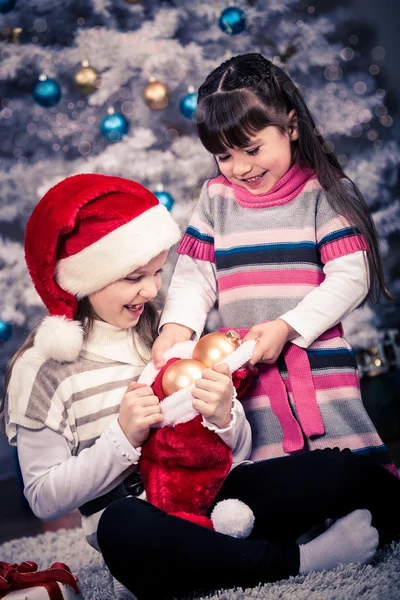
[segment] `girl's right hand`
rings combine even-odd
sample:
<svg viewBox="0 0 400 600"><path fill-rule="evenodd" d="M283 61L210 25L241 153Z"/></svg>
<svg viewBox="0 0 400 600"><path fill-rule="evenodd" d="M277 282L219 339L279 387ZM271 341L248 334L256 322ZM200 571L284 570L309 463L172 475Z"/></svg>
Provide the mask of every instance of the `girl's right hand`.
<svg viewBox="0 0 400 600"><path fill-rule="evenodd" d="M151 357L154 362L156 368L159 369L164 366L165 362L163 358L163 353L177 343L190 340L193 334L193 330L183 325L175 323L167 323L162 327L161 332L155 341L152 348Z"/></svg>
<svg viewBox="0 0 400 600"><path fill-rule="evenodd" d="M131 382L128 386L127 390L124 395L121 402L118 421L124 434L133 447L137 448L142 445L149 435L150 429L153 425L162 421L163 417L159 400L154 394L152 389L143 383Z"/></svg>

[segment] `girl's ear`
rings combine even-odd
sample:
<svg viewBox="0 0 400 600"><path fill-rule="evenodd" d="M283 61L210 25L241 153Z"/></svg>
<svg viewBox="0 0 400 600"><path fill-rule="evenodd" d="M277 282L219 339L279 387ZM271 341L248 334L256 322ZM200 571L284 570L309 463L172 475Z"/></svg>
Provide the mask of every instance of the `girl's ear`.
<svg viewBox="0 0 400 600"><path fill-rule="evenodd" d="M297 117L294 109L293 109L289 112L288 116L289 126L289 132L290 140L293 141L297 140L299 137L297 119Z"/></svg>

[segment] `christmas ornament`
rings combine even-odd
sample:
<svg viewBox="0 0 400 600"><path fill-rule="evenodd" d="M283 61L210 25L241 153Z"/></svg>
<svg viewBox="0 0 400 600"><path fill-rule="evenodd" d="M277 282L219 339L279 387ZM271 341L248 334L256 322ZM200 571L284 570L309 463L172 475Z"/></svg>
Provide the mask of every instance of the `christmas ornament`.
<svg viewBox="0 0 400 600"><path fill-rule="evenodd" d="M355 350L355 357L357 361L360 377L375 377L396 369L400 369L400 338L398 329L386 330L381 341L374 346L367 348L359 348Z"/></svg>
<svg viewBox="0 0 400 600"><path fill-rule="evenodd" d="M0 41L4 41L8 43L18 43L22 40L20 40L20 36L23 30L20 27L12 28L6 24L5 26L1 28L0 33Z"/></svg>
<svg viewBox="0 0 400 600"><path fill-rule="evenodd" d="M4 321L0 319L0 341L6 342L11 337L13 329L11 324Z"/></svg>
<svg viewBox="0 0 400 600"><path fill-rule="evenodd" d="M200 362L207 368L212 366L220 362L240 346L240 337L238 333L230 329L227 333L217 332L210 333L202 337L197 343L193 351L192 359Z"/></svg>
<svg viewBox="0 0 400 600"><path fill-rule="evenodd" d="M165 371L162 378L162 390L166 397L177 391L193 384L196 380L200 378L205 367L201 362L191 359L180 359L171 364Z"/></svg>
<svg viewBox="0 0 400 600"><path fill-rule="evenodd" d="M10 11L15 7L16 1L17 0L0 0L0 13L4 14L9 12Z"/></svg>
<svg viewBox="0 0 400 600"><path fill-rule="evenodd" d="M218 22L219 26L223 32L229 35L235 35L243 32L246 27L246 13L239 8L235 7L228 7L222 11Z"/></svg>
<svg viewBox="0 0 400 600"><path fill-rule="evenodd" d="M180 110L183 116L189 119L193 119L195 111L196 111L197 105L198 94L194 92L194 88L190 86L189 93L185 95L182 99L180 103Z"/></svg>
<svg viewBox="0 0 400 600"><path fill-rule="evenodd" d="M58 103L61 97L61 88L57 81L51 78L47 78L45 75L41 75L35 85L33 89L32 95L35 102L41 106L46 108L54 106Z"/></svg>
<svg viewBox="0 0 400 600"><path fill-rule="evenodd" d="M160 110L164 109L168 105L169 97L169 90L167 85L157 80L153 77L151 77L148 84L145 87L143 91L143 98L147 106L153 110Z"/></svg>
<svg viewBox="0 0 400 600"><path fill-rule="evenodd" d="M78 90L86 94L90 94L97 90L99 84L100 78L98 72L94 68L90 66L88 60L83 60L81 65L75 73L74 77L74 81L76 86Z"/></svg>
<svg viewBox="0 0 400 600"><path fill-rule="evenodd" d="M162 189L159 189L152 193L157 197L160 203L161 204L165 206L170 212L174 204L174 199L172 195Z"/></svg>
<svg viewBox="0 0 400 600"><path fill-rule="evenodd" d="M210 333L202 337L194 347L191 359L184 359L176 361L169 366L165 371L162 378L162 389L165 395L169 395L178 390L193 384L196 379L200 378L204 369L212 366L224 360L228 355L233 353L240 345L240 335L236 332L231 330L226 333L216 332Z"/></svg>
<svg viewBox="0 0 400 600"><path fill-rule="evenodd" d="M114 109L109 109L108 112L109 113L103 120L101 124L101 132L103 136L107 139L112 142L118 141L128 133L129 127L129 123L127 119L122 114L114 112Z"/></svg>

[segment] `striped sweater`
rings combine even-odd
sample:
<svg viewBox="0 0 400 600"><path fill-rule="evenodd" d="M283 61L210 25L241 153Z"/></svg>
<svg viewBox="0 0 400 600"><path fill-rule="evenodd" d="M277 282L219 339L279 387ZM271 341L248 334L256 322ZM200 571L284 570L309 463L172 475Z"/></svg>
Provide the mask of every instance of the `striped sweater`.
<svg viewBox="0 0 400 600"><path fill-rule="evenodd" d="M35 347L29 349L19 358L14 367L8 392L6 412L6 429L10 443L18 445L18 453L25 488L24 492L34 513L40 518L47 520L57 519L93 499L105 494L118 485L138 467L141 449L133 447L123 433L117 419L122 398L129 383L141 375L146 361L141 359L134 344L132 330L120 329L104 322L96 321L77 360L68 364L43 359ZM241 403L234 401L231 424L222 431L203 418L204 427L214 430L232 451L233 463L237 464L247 457L251 440L249 428ZM90 544L97 548L96 531L100 512L88 517L82 517L82 524ZM136 345L146 358L146 353L135 336Z"/></svg>
<svg viewBox="0 0 400 600"><path fill-rule="evenodd" d="M252 325L285 317L295 312L305 296L319 294L324 285L326 264L366 250L366 244L345 218L332 208L314 173L309 169L295 165L265 194L256 195L220 176L205 183L198 204L177 251L192 261L192 268L198 277L202 271L196 264L204 261L215 266L219 315L222 329L237 329L243 337ZM356 361L351 348L344 337L336 319L327 324L327 330L316 335L305 351L294 343L287 343L276 365L259 363L259 379L242 400L252 430L253 448L251 460L265 460L301 451L332 447L349 448L356 452L366 453L395 472L390 456L362 404ZM177 291L182 290L189 279L182 270L176 270L166 302L167 313L171 316L179 303ZM161 324L167 322L163 314ZM328 292L327 287L320 299Z"/></svg>
<svg viewBox="0 0 400 600"><path fill-rule="evenodd" d="M117 419L122 398L129 383L138 379L145 365L134 345L132 331L119 329L107 323L95 321L93 329L89 335L77 360L72 363L60 363L53 360L44 360L34 346L27 350L14 366L7 397L6 418L6 431L10 443L18 446L26 496L34 512L41 518L51 520L59 518L97 496L105 494L123 481L137 466L141 451L132 447L119 426ZM97 548L96 532L99 515L92 517L82 517L82 524L90 544ZM35 449L36 456L29 455L24 449L30 446ZM19 425L24 427L22 438L24 446L19 441Z"/></svg>
<svg viewBox="0 0 400 600"><path fill-rule="evenodd" d="M252 195L243 188L232 184L222 176L208 182L204 185L200 199L181 243L178 248L178 252L215 263L218 287L219 309L222 326L248 328L257 323L275 319L293 308L313 289L319 286L324 279L323 264L333 259L364 249L365 245L346 220L331 208L322 189L312 171L295 165L269 193L261 195Z"/></svg>
<svg viewBox="0 0 400 600"><path fill-rule="evenodd" d="M145 365L135 349L131 330L123 330L97 320L93 329L86 341L78 359L72 363L62 363L52 360L44 360L33 346L16 363L10 383L6 421L7 434L11 444L16 444L16 426L21 425L30 429L39 429L45 426L63 435L70 446L72 455L77 456L84 449L92 446L113 419L118 415L121 399L130 381L137 380Z"/></svg>

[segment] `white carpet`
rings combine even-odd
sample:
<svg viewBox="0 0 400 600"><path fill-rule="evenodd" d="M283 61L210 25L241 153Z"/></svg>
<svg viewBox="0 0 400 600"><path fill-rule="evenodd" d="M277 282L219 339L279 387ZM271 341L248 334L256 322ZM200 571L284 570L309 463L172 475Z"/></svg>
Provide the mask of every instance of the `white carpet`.
<svg viewBox="0 0 400 600"><path fill-rule="evenodd" d="M257 598L263 600L400 600L400 542L379 553L374 564L364 567L357 565L349 565L337 568L336 570L296 577L273 584L269 584L249 590L229 590L220 592L216 595L207 596L208 600L244 600ZM54 561L65 562L79 578L79 583L85 600L113 600L114 596L107 571L99 564L99 555L87 544L81 528L44 533L35 537L28 537L10 541L0 546L0 560L8 562L21 562L25 560L31 560L38 563L40 569L48 568Z"/></svg>

